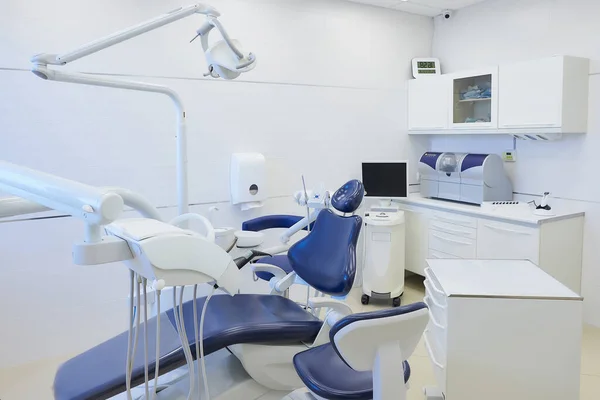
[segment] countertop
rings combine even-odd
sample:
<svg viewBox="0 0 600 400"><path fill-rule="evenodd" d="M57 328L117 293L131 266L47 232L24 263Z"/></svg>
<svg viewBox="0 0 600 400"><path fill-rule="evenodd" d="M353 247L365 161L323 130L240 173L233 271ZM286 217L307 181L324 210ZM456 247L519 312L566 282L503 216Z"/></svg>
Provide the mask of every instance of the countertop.
<svg viewBox="0 0 600 400"><path fill-rule="evenodd" d="M530 261L520 260L478 260L428 259L427 262L436 279L447 296L466 297L522 298L576 300L583 300L580 296L549 275Z"/></svg>
<svg viewBox="0 0 600 400"><path fill-rule="evenodd" d="M426 198L422 197L419 193L414 193L403 199L397 199L394 201L403 204L423 207L474 216L519 223L529 225L539 225L548 222L584 216L585 212L579 212L570 210L552 209L555 215L551 216L540 216L533 213L533 206L527 204L499 206L484 206L472 205L450 201Z"/></svg>

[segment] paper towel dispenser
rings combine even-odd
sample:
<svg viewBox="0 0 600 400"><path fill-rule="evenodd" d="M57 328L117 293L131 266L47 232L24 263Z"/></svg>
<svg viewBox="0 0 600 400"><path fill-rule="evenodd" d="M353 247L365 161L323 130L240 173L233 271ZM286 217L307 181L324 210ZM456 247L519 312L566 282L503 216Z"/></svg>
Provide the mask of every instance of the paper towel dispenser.
<svg viewBox="0 0 600 400"><path fill-rule="evenodd" d="M266 182L266 161L264 156L259 153L236 153L231 156L230 177L230 184L231 202L235 205L239 204L243 210L262 206L267 197Z"/></svg>
<svg viewBox="0 0 600 400"><path fill-rule="evenodd" d="M420 183L420 189L422 197L445 199L480 205L485 201L512 201L513 192L512 185L504 169L503 162L499 155L491 154L475 154L443 152L427 152L421 157L419 165Z"/></svg>

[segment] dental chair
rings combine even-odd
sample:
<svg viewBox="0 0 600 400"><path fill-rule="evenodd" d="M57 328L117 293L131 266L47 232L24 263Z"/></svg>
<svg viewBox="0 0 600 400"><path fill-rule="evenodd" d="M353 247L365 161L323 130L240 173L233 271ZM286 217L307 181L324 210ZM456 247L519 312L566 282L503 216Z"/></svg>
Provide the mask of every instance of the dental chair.
<svg viewBox="0 0 600 400"><path fill-rule="evenodd" d="M343 214L353 214L361 205L364 193L364 188L361 182L357 180L352 180L347 182L335 192L331 198L329 192L305 194L299 192L295 196L299 204L315 209L314 215L307 217L302 217L291 215L272 215L259 217L242 223L242 231L262 232L269 229L282 228L288 229L281 238L282 242L287 243L292 235L299 230L312 230L316 216L320 210L332 208ZM294 271L287 254L277 254L260 258L260 263L270 265L281 270L272 270L276 273L265 271L255 271L256 278L269 282L275 276L284 276Z"/></svg>
<svg viewBox="0 0 600 400"><path fill-rule="evenodd" d="M301 200L296 195L298 203L316 209L309 217L302 217L290 215L272 215L260 217L242 223L242 230L258 232L276 228L286 228L287 230L280 238L285 245L278 250L283 250L293 234L300 230L312 231L316 217L322 209L332 209L344 215L349 214L353 215L363 202L364 188L361 182L357 180L352 180L347 182L330 197L329 192L312 194L309 199ZM293 266L287 254L276 254L261 258L257 261L263 265L269 265L273 267L266 270L255 267L255 276L259 279L269 282L275 277L280 279L293 272ZM300 279L296 279L295 283L307 284Z"/></svg>
<svg viewBox="0 0 600 400"><path fill-rule="evenodd" d="M239 294L234 296L215 295L208 304L204 324L205 328L203 338L205 356L226 348L236 355L252 379L270 389L291 391L304 385L293 369L292 359L294 355L310 347L325 343L329 340L328 333L334 319L353 312L344 303L324 298L313 299L312 309L329 308L333 310L323 322L292 301L282 296L268 295ZM345 296L350 292L356 273L356 246L362 223L360 216L340 216L327 209L318 214L311 233L290 247L288 255L293 272L315 289L332 296ZM125 367L128 349L128 333L126 332L85 352L60 366L55 377L54 392L56 400L106 399L126 391ZM160 317L161 337L156 337L157 318L149 319L145 331L149 333L148 347L153 348L158 340L160 344L159 371L161 375L185 365L186 359L176 326L174 313L171 309ZM194 359L199 358L195 351L193 301L183 304L183 316L189 341L188 346ZM132 388L145 382L145 361L140 344L133 361ZM358 208L364 192L343 190L336 195L339 204L353 204ZM156 359L148 361L150 375L154 374ZM201 310L207 298L197 299L197 309ZM120 230L121 237L127 237L127 232ZM172 236L177 228L169 228Z"/></svg>

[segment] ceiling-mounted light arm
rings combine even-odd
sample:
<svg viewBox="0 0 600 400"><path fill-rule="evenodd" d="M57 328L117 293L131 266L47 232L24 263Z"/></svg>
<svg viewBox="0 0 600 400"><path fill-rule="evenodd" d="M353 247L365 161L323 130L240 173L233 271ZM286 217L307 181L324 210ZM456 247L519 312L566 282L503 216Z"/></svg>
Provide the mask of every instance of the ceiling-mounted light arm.
<svg viewBox="0 0 600 400"><path fill-rule="evenodd" d="M242 73L251 70L254 66L256 58L251 52L245 57L236 41L230 39L216 18L221 14L212 7L201 4L197 4L186 7L182 7L153 19L115 33L101 39L88 43L73 51L59 55L46 53L34 56L31 60L32 64L32 72L42 79L89 85L108 87L165 94L173 100L177 114L177 160L176 164L177 174L177 180L178 210L179 214L189 213L186 113L181 99L177 93L168 87L141 82L123 80L110 77L91 74L58 71L48 67L52 65L64 65L99 51L194 14L204 14L212 22L211 27L216 25L226 40L209 49L206 41L205 55L213 77L221 77L225 79L234 79ZM230 62L232 58L236 59L235 63Z"/></svg>
<svg viewBox="0 0 600 400"><path fill-rule="evenodd" d="M64 65L82 58L145 33L156 29L194 14L203 14L216 18L221 14L212 7L201 4L195 4L186 7L182 7L124 30L119 31L105 37L86 44L73 51L59 55L51 54L43 54L35 56L31 60L34 64L37 62L48 65Z"/></svg>

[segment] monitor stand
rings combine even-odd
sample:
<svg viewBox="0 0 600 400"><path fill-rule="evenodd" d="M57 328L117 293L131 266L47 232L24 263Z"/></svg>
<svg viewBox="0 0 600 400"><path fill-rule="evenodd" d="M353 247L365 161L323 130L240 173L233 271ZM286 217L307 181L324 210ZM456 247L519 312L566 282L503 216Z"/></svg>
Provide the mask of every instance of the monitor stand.
<svg viewBox="0 0 600 400"><path fill-rule="evenodd" d="M396 205L392 203L392 199L381 199L380 201L379 199L379 203L380 204L371 206L370 211L377 212L385 212L389 213L398 212L400 208Z"/></svg>

